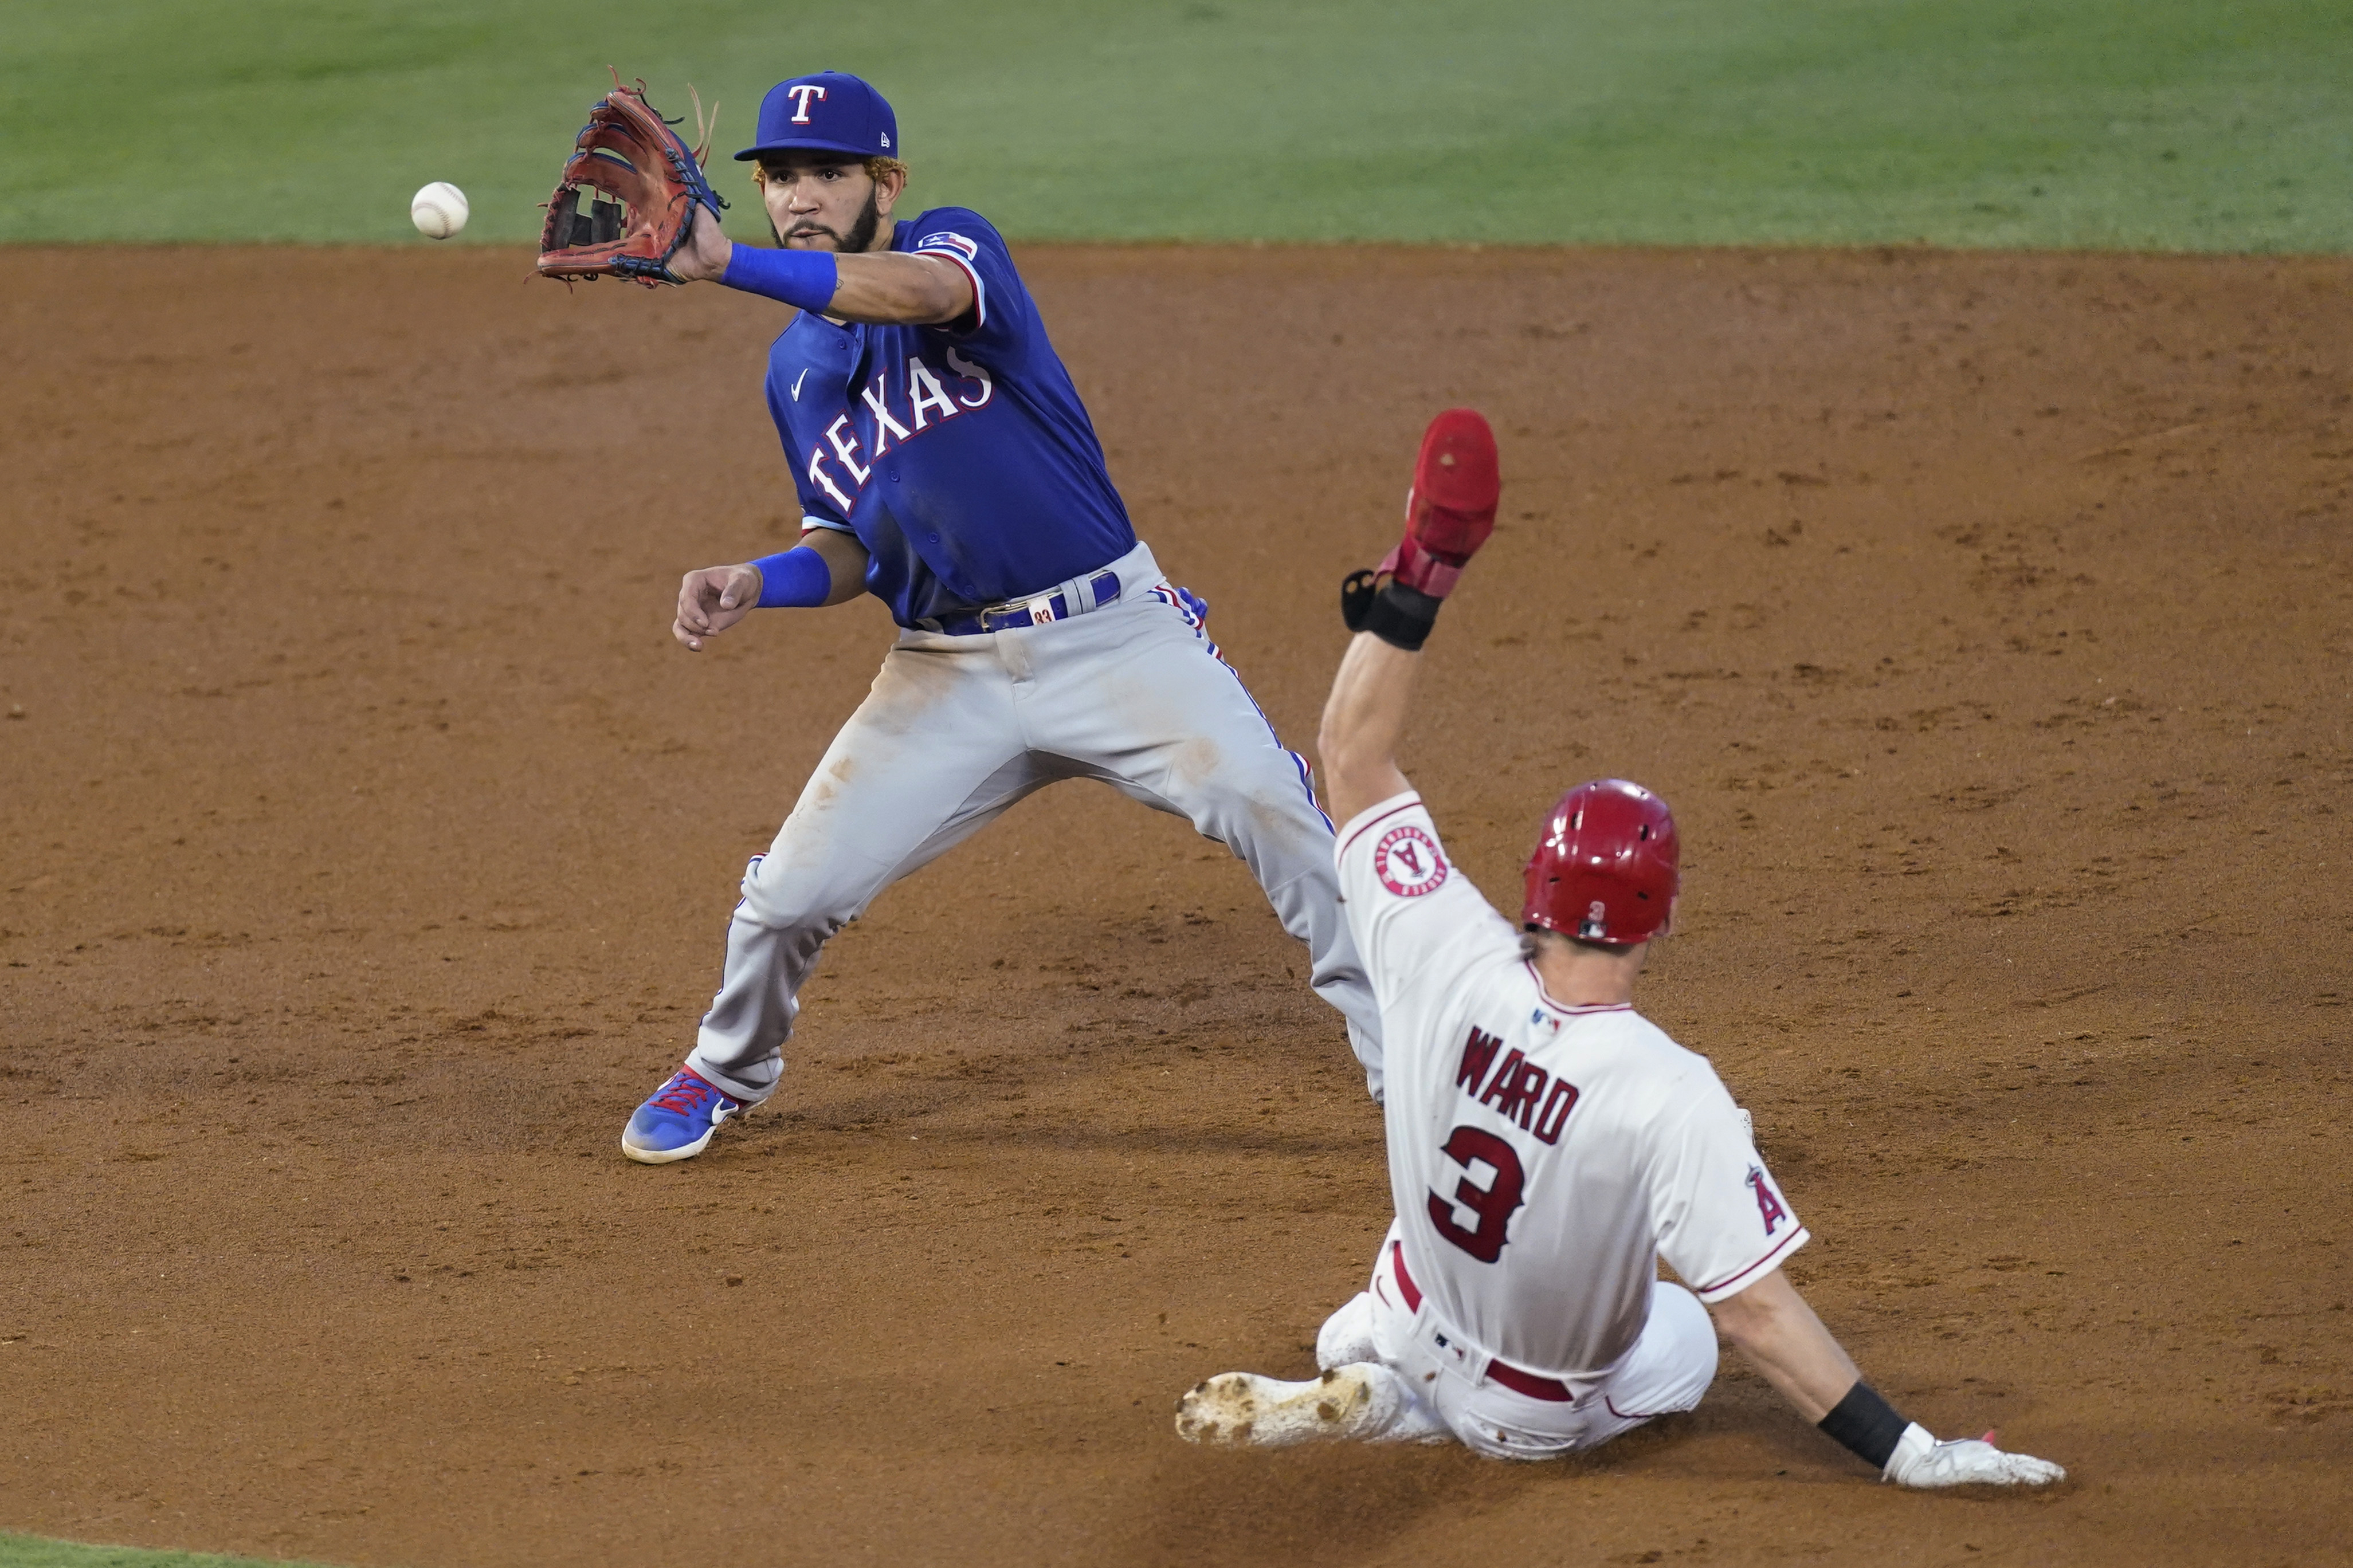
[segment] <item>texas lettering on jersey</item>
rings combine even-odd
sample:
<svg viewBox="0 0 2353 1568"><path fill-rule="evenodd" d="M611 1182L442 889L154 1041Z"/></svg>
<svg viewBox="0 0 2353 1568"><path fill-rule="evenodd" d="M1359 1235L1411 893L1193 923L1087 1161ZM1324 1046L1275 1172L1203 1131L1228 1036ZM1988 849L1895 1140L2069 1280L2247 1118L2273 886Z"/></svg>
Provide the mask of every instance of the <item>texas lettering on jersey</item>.
<svg viewBox="0 0 2353 1568"><path fill-rule="evenodd" d="M988 605L1027 596L1103 567L1135 548L1135 536L1087 413L1002 238L976 212L934 208L896 226L891 248L955 267L971 283L971 307L954 321L929 324L834 321L817 312L798 313L770 347L766 400L793 472L804 525L853 532L870 554L866 589L889 605L900 626L919 627Z"/></svg>
<svg viewBox="0 0 2353 1568"><path fill-rule="evenodd" d="M995 382L987 369L955 348L944 349L944 374L916 353L907 356L902 375L880 373L859 394L861 410L839 416L823 430L822 444L809 451L805 473L810 484L832 500L846 520L853 515L860 495L873 477L878 460L896 446L902 446L968 411L987 406L994 394Z"/></svg>

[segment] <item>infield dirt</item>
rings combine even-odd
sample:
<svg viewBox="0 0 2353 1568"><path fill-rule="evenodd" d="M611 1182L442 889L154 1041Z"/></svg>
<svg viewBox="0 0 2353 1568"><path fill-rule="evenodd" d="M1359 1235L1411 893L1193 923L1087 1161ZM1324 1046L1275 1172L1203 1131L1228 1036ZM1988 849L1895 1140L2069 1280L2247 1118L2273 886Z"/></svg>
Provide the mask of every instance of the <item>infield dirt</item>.
<svg viewBox="0 0 2353 1568"><path fill-rule="evenodd" d="M820 969L781 1096L681 1167L626 1164L618 1129L690 1042L744 858L763 847L888 643L879 607L762 616L697 658L666 634L678 573L780 547L797 513L757 386L777 310L723 292L535 284L522 253L231 249L11 251L0 605L0 1528L376 1564L1857 1563L2316 1563L2353 1561L2346 1130L2353 679L2353 263L1992 255L1185 249L1037 248L1023 258L1140 526L1291 742L1304 748L1340 646L1335 580L1388 545L1419 426L1441 405L1481 405L1504 437L1504 522L1434 636L1408 763L1473 879L1506 900L1540 808L1581 776L1630 775L1675 804L1687 848L1683 932L1658 953L1643 1009L1718 1066L1815 1239L1790 1268L1878 1385L1925 1423L2061 1459L2075 1479L2042 1497L1926 1498L1883 1488L1732 1363L1702 1409L1571 1464L1511 1468L1449 1449L1201 1452L1173 1436L1174 1395L1223 1369L1305 1373L1318 1321L1359 1286L1388 1210L1377 1115L1248 874L1219 847L1101 789L1062 785L880 900Z"/></svg>

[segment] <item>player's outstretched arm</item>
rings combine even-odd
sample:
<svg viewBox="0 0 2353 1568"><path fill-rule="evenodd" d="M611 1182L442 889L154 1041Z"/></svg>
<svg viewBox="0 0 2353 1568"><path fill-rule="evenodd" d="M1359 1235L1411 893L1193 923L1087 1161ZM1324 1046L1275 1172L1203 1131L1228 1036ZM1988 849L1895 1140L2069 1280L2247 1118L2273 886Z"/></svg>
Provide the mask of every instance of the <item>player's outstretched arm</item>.
<svg viewBox="0 0 2353 1568"><path fill-rule="evenodd" d="M839 257L836 293L824 313L840 320L871 323L930 325L954 322L972 310L975 300L972 280L960 268L942 258L900 253L871 253Z"/></svg>
<svg viewBox="0 0 2353 1568"><path fill-rule="evenodd" d="M1419 660L1419 653L1399 648L1367 632L1353 637L1337 673L1320 723L1318 748L1333 816L1344 824L1374 805L1405 792L1410 786L1396 760Z"/></svg>
<svg viewBox="0 0 2353 1568"><path fill-rule="evenodd" d="M862 593L869 554L854 537L830 529L811 529L795 550L755 562L702 569L687 574L681 581L672 634L690 651L702 652L702 638L727 630L757 607L832 605Z"/></svg>
<svg viewBox="0 0 2353 1568"><path fill-rule="evenodd" d="M1408 499L1405 535L1377 568L1353 573L1343 584L1343 617L1355 636L1337 674L1323 716L1318 748L1334 815L1342 821L1410 787L1396 761L1420 647L1463 566L1490 535L1500 491L1495 443L1487 421L1474 411L1458 408L1439 414L1425 432Z"/></svg>
<svg viewBox="0 0 2353 1568"><path fill-rule="evenodd" d="M847 254L815 248L737 250L708 208L697 208L687 245L670 260L670 271L683 281L711 280L757 292L844 321L926 325L951 322L972 310L975 300L972 280L961 268L941 258L887 251Z"/></svg>
<svg viewBox="0 0 2353 1568"><path fill-rule="evenodd" d="M2063 1468L2042 1458L2001 1451L1987 1438L1938 1442L1926 1429L1903 1418L1862 1379L1854 1363L1778 1268L1752 1286L1714 1304L1716 1325L1751 1363L1811 1423L1883 1471L1883 1479L1916 1489L1973 1484L2042 1484L2063 1479Z"/></svg>
<svg viewBox="0 0 2353 1568"><path fill-rule="evenodd" d="M1810 1422L1819 1424L1861 1379L1859 1369L1781 1271L1778 1268L1755 1285L1714 1305L1718 1328L1756 1368Z"/></svg>

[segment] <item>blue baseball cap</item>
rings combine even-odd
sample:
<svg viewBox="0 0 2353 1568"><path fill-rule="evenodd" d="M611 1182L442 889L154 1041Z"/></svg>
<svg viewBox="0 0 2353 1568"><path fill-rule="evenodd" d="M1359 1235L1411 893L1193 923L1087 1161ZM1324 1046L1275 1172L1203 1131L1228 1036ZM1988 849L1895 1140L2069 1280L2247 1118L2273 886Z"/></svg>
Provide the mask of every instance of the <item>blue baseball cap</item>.
<svg viewBox="0 0 2353 1568"><path fill-rule="evenodd" d="M837 153L853 158L899 155L897 127L892 108L872 86L850 74L827 71L791 79L776 85L764 97L758 119L755 143L733 155L737 161L750 161L765 153L799 151Z"/></svg>

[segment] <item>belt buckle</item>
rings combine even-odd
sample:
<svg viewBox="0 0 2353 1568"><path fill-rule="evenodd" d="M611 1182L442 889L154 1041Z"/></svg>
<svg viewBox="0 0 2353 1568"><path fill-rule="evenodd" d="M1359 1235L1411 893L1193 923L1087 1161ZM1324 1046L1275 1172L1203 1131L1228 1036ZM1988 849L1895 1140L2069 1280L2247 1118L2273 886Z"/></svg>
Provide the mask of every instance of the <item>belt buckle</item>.
<svg viewBox="0 0 2353 1568"><path fill-rule="evenodd" d="M979 611L976 616L984 632L993 632L1001 628L1042 626L1070 618L1073 613L1070 599L1060 588L1018 603L1008 603ZM1116 599L1120 585L1116 574L1105 570L1086 580L1091 591L1096 593L1096 608ZM1101 596L1099 588L1108 579L1111 590L1109 597Z"/></svg>
<svg viewBox="0 0 2353 1568"><path fill-rule="evenodd" d="M1061 596L1056 593L990 608L980 613L984 630L1013 629L1046 625L1065 617L1055 611L1054 605Z"/></svg>

